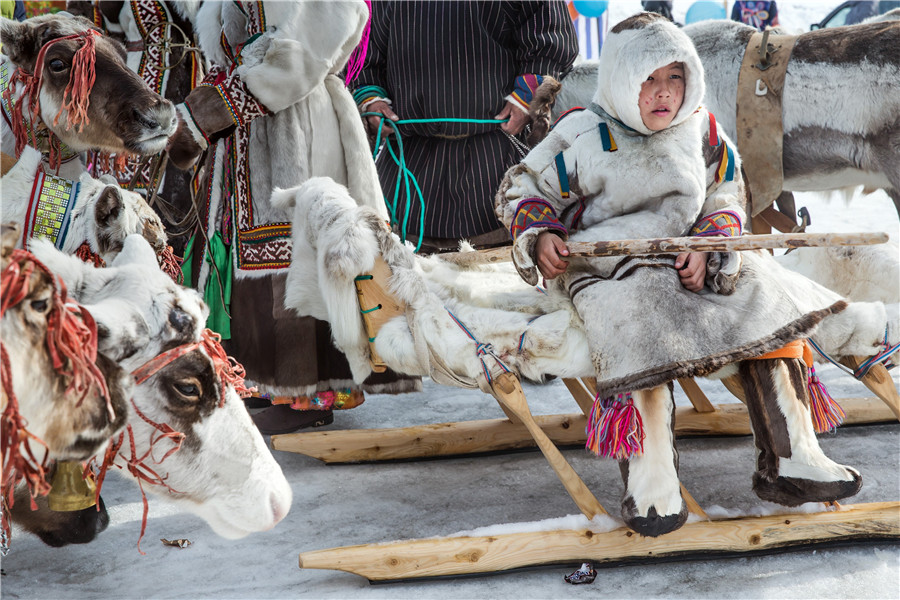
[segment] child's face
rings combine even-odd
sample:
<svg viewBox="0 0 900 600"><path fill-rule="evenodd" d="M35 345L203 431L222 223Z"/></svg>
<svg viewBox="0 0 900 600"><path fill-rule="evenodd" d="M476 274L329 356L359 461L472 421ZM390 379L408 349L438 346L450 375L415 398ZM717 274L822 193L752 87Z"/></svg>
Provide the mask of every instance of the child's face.
<svg viewBox="0 0 900 600"><path fill-rule="evenodd" d="M642 84L639 99L640 112L644 125L652 131L657 131L667 128L679 110L684 99L685 85L684 68L682 63L674 62L654 71Z"/></svg>

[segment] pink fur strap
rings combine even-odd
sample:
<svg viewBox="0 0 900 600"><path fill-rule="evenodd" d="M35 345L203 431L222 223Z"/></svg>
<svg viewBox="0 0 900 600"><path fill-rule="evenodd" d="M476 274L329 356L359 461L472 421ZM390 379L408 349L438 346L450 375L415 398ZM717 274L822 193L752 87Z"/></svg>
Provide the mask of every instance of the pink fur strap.
<svg viewBox="0 0 900 600"><path fill-rule="evenodd" d="M526 230L537 227L554 230L562 233L564 237L568 237L568 232L564 225L559 221L553 208L547 201L540 198L529 198L519 202L515 217L510 227L510 232L514 241Z"/></svg>

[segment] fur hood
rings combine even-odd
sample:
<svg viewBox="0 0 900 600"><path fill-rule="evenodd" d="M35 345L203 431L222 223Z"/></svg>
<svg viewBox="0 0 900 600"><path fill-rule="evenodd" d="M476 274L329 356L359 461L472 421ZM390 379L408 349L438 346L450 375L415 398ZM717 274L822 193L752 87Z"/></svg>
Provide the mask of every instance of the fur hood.
<svg viewBox="0 0 900 600"><path fill-rule="evenodd" d="M684 100L670 127L683 122L697 110L704 96L705 88L703 67L691 40L676 26L665 18L653 13L639 13L615 25L602 47L598 69L598 85L593 101L621 122L645 135L655 133L646 127L642 121L638 104L641 85L653 71L674 62L684 63L686 84Z"/></svg>

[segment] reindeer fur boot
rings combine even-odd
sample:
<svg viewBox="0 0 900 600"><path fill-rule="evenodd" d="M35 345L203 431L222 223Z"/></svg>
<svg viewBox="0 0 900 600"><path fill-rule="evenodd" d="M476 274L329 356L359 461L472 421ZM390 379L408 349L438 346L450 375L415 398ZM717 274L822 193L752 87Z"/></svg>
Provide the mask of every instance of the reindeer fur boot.
<svg viewBox="0 0 900 600"><path fill-rule="evenodd" d="M738 369L743 387L757 450L757 470L753 476L753 489L761 499L788 506L795 506L808 502L828 502L855 495L863 485L860 474L854 469L836 463L823 454L816 438L811 418L807 388L807 370L800 359L764 359L742 361Z"/></svg>
<svg viewBox="0 0 900 600"><path fill-rule="evenodd" d="M640 412L645 435L642 455L619 461L619 465L626 491L621 505L621 515L627 525L641 535L655 537L672 531L681 527L687 519L687 507L682 498L678 476L678 456L674 444L674 408L673 387L671 382L665 385L632 393L632 400Z"/></svg>

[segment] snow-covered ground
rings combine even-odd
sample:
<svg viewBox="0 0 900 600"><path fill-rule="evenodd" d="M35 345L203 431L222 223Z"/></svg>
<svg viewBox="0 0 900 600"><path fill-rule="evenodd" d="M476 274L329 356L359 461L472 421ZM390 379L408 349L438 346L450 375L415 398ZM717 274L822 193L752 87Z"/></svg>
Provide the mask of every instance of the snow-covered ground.
<svg viewBox="0 0 900 600"><path fill-rule="evenodd" d="M16 530L10 554L3 559L2 598L390 598L669 598L900 598L900 551L896 545L882 544L800 551L767 556L620 566L602 569L593 585L571 586L561 578L577 566L544 568L497 575L372 586L361 577L340 572L297 569L298 552L328 547L444 535L503 524L581 518L540 452L530 452L418 462L328 466L294 453L274 452L294 490L291 513L274 530L233 542L219 538L201 521L151 497L150 516L141 557L136 548L143 510L137 487L113 476L104 484L104 497L110 509L111 525L93 544L53 549ZM712 511L746 514L775 511L778 506L760 501L750 489L754 453L751 437L679 439L682 481L702 506ZM364 406L337 414L330 429L383 427L503 417L495 401L481 393L426 383L424 392L402 396L369 396ZM822 447L831 458L861 470L865 486L853 502L900 500L900 427L895 424L844 428L821 438ZM798 193L797 206L808 206L814 222L809 231L886 231L897 240L900 224L891 201L881 192L849 201ZM616 515L622 487L615 462L595 459L576 448L563 452L601 502ZM561 381L525 388L534 414L572 413L578 410ZM800 31L819 20L837 3L787 2L780 5L783 23ZM865 387L832 367L821 367L819 374L835 398L871 396ZM611 2L611 24L639 9L638 1ZM719 383L700 382L712 402L735 402ZM158 539L188 538L193 544L184 549L163 546ZM675 1L676 18L682 18L690 3ZM678 404L688 403L679 392Z"/></svg>

